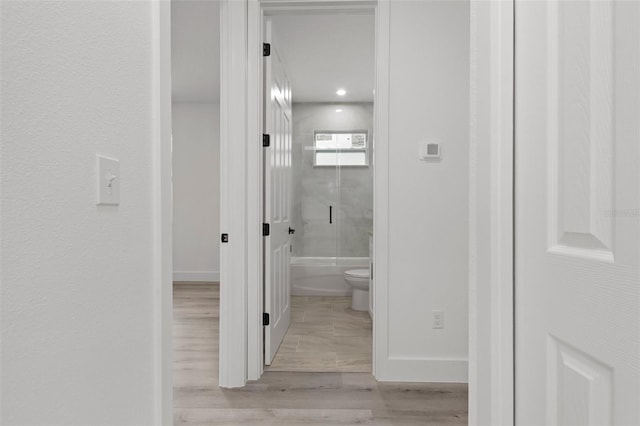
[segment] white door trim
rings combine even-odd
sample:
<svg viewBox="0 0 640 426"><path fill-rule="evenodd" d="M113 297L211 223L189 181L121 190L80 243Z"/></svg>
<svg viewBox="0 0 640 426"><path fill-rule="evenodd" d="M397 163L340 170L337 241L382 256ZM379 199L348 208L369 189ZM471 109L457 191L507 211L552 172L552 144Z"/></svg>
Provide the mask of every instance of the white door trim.
<svg viewBox="0 0 640 426"><path fill-rule="evenodd" d="M155 297L155 369L156 373L155 424L168 426L173 424L172 337L172 287L173 283L172 246L172 159L171 136L172 132L171 99L171 11L170 2L157 0L152 3L152 29L153 79L152 83L153 97L153 127L152 131L153 145L153 228L154 242L153 257L154 281L156 286Z"/></svg>
<svg viewBox="0 0 640 426"><path fill-rule="evenodd" d="M374 192L373 197L374 203L373 242L375 257L372 265L374 277L373 306L374 315L373 322L373 347L372 372L375 378L381 380L390 376L391 364L389 354L388 302L389 288L389 129L390 77L390 3L386 1L380 1L376 7L375 54L376 60L375 69L374 126L373 160L374 172Z"/></svg>
<svg viewBox="0 0 640 426"><path fill-rule="evenodd" d="M249 170L247 154L251 153L247 137L247 71L248 67L247 44L247 1L221 0L220 5L221 53L220 146L220 172L221 184L220 193L221 207L220 211L221 233L228 234L228 243L221 243L220 256L220 321L219 386L228 388L244 386L247 379L247 285L250 268L248 261L252 227L248 226L247 213L252 211L247 196L251 192L247 174ZM258 229L258 221L252 226Z"/></svg>
<svg viewBox="0 0 640 426"><path fill-rule="evenodd" d="M471 0L471 9L470 162L469 274L469 425L514 425L514 368L513 243L514 236L513 159L514 46L514 0L494 1Z"/></svg>
<svg viewBox="0 0 640 426"><path fill-rule="evenodd" d="M512 95L512 50L506 48L513 41L513 20L508 11L513 1L495 2L471 0L471 76L470 239L469 420L471 425L489 424L513 425L513 367L512 276L511 272L512 247L509 243L513 236L511 191L512 175L510 156L513 145L509 130L511 126L508 97ZM154 222L157 294L156 367L157 382L156 413L158 424L172 425L171 330L172 319L171 172L171 120L170 3L158 0L154 7L154 90L157 96L154 102L154 149L156 197ZM225 305L239 307L239 311L221 309L221 332L220 383L223 387L242 386L248 378L258 378L262 372L262 357L247 357L246 347L253 355L262 353L262 332L253 328L247 332L246 321L255 324L262 301L257 292L246 292L248 282L255 288L260 281L261 244L247 247L245 259L240 237L245 231L248 240L254 240L259 233L261 194L245 194L245 189L236 184L234 201L239 204L246 195L247 219L234 216L227 189L223 198L225 223L222 232L230 232L234 243L223 250L221 268L224 282L238 275L238 270L247 271L246 280L239 281L237 291L230 293L223 291ZM242 53L243 33L253 42L259 39L262 11L258 0L239 1L222 0L225 9L234 4L233 23L226 20L230 14L227 9L221 16L224 35L221 56L221 63L228 65L235 47ZM245 91L241 75L232 80L228 72L223 72L221 105L228 105L230 92L236 96L235 109L226 111L221 126L222 142L228 150L230 138L245 131L243 125L231 127L244 102L237 102ZM379 65L388 57L388 1L378 4L378 45ZM376 224L376 268L377 284L388 274L385 262L380 262L381 255L387 257L384 219L379 213ZM377 205L383 205L387 195L385 161L389 146L380 144L376 148ZM235 174L246 171L247 181L256 184L262 172L259 148L246 151L246 162ZM249 103L247 107L248 131L251 136L260 135L260 105ZM261 60L258 43L249 44L247 60L248 69L257 69ZM376 335L385 332L386 320L380 298L377 303ZM259 77L254 75L246 81L247 93L259 93L261 86ZM378 105L388 105L388 85L377 89ZM488 181L479 175L492 165L501 165L499 173L494 173ZM485 291L498 296L493 306L479 297ZM493 259L491 274L482 273L480 268L487 259ZM378 137L388 134L388 125L378 122L376 130ZM377 342L374 360L387 351L383 342ZM227 166L220 182L223 189L231 182ZM491 162L480 162L486 149L490 150ZM488 380L479 380L481 371L493 371ZM377 65L378 76L388 74L388 68ZM483 394L487 395L488 407L478 407ZM224 150L221 167L229 161L229 152ZM229 333L233 335L240 346L231 345ZM243 148L248 141L245 136L238 145L237 149ZM236 252L241 256L232 263L230 258ZM375 115L388 116L388 112L381 109ZM488 118L480 114L487 109L490 113ZM231 42L231 35L242 38ZM492 70L498 74L491 79Z"/></svg>
<svg viewBox="0 0 640 426"><path fill-rule="evenodd" d="M263 87L263 59L262 52L263 22L264 12L259 0L248 0L248 9L247 30L248 36L247 123L248 141L254 140L253 144L249 143L247 153L248 171L248 186L247 209L249 251L248 256L249 278L248 283L249 291L247 296L248 314L247 366L248 370L247 375L248 380L256 380L262 376L264 365L264 337L262 324L262 315L264 307L263 280L263 257L262 230L261 225L263 218L263 189L262 185L263 177L262 145L263 113L262 95Z"/></svg>
<svg viewBox="0 0 640 426"><path fill-rule="evenodd" d="M247 113L247 191L247 232L248 250L247 254L248 288L246 303L248 307L247 338L247 375L245 380L256 380L262 375L264 367L263 338L263 330L261 324L261 317L263 309L263 292L262 269L263 253L261 227L263 206L262 195L262 161L263 149L261 144L263 108L262 101L262 60L262 27L265 15L301 12L361 12L365 10L375 10L377 2L368 0L346 0L338 2L317 1L247 0L248 4L247 28L248 40ZM243 300L235 300L236 304L243 303ZM388 89L388 70L386 84ZM374 104L379 103L376 97ZM376 145L380 142L376 138Z"/></svg>
<svg viewBox="0 0 640 426"><path fill-rule="evenodd" d="M513 41L513 20L508 11L513 2L492 2L471 0L471 106L470 293L469 370L470 402L469 424L513 424L513 402L512 301L511 240L513 234L511 190L512 176L510 157L513 141L508 130L510 126L507 97L512 95L512 50L503 48ZM232 181L229 152L223 150L221 165L225 168L222 178L224 214L223 231L231 234L233 244L223 248L221 268L223 284L239 276L235 292L222 291L224 305L240 309L221 309L221 327L220 385L224 387L243 386L248 378L256 379L262 372L262 355L249 358L247 348L253 355L262 353L262 331L254 328L247 330L246 323L258 323L258 308L262 306L261 292L247 292L248 282L253 290L262 281L259 267L262 255L261 244L246 246L242 241L245 231L247 240L255 240L260 234L261 197L259 193L250 194L235 182L233 206L227 188ZM172 306L171 301L171 175L170 2L157 1L154 13L154 32L158 38L154 49L156 73L154 82L157 131L154 153L156 164L156 194L154 226L156 230L156 271L158 286L157 372L158 380L157 411L158 424L172 424L171 337ZM250 42L247 57L234 58L239 66L246 60L247 69L257 69L262 59L258 50L262 9L258 0L237 1L222 0L221 24L224 30L221 55L222 63L228 65L234 51L243 52L244 33ZM228 151L230 138L242 137L235 148L244 150L248 142L243 125L232 127L243 114L243 94L261 92L261 82L258 75L249 76L244 86L242 73L234 77L223 70L222 88L224 109L221 130L223 144ZM388 67L379 66L388 56L388 1L378 4L378 76L388 74ZM377 284L389 274L385 263L387 243L382 209L376 221L376 268ZM384 206L387 194L385 165L389 146L379 143L375 152L377 193L375 204ZM235 170L234 177L245 172L247 181L255 185L261 175L260 149L250 142L245 164ZM248 135L260 135L261 106L254 103L247 103ZM377 299L376 335L386 332L385 306ZM385 342L377 341L373 374L380 374L377 358L386 354ZM388 105L388 85L377 89L377 105ZM493 165L503 165L489 180L482 180L480 174ZM246 218L231 214L246 199ZM500 295L493 305L480 297L487 289L490 295ZM376 130L378 137L388 134L388 125L378 122ZM487 380L481 380L478 374L483 371L493 371ZM487 395L488 407L479 407L482 394ZM483 163L485 149L489 149L491 162ZM231 92L235 95L234 110L229 109ZM480 266L492 265L490 273L482 273ZM389 116L380 107L375 116ZM492 70L502 77L491 79ZM489 118L480 114L489 110ZM238 345L230 344L231 336Z"/></svg>

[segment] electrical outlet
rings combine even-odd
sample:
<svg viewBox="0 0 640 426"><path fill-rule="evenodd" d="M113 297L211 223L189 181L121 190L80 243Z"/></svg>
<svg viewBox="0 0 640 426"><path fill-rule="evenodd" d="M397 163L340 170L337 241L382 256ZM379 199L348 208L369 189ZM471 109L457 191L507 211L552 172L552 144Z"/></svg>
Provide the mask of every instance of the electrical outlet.
<svg viewBox="0 0 640 426"><path fill-rule="evenodd" d="M443 329L444 327L444 311L432 311L433 318L432 327L434 329Z"/></svg>

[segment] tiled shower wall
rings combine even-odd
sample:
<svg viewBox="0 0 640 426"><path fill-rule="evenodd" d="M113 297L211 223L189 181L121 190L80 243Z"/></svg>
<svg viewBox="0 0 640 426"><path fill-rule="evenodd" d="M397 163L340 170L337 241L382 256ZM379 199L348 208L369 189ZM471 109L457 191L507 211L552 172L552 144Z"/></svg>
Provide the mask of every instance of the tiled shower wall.
<svg viewBox="0 0 640 426"><path fill-rule="evenodd" d="M373 137L373 103L294 103L292 112L293 118L293 141L292 164L293 174L292 197L292 227L297 230L292 239L294 257L368 257L368 232L372 230L373 218L373 179L371 142ZM313 143L315 131L350 131L352 130L364 130L368 131L369 159L369 166L360 167L313 167ZM329 224L329 206L333 206L333 223Z"/></svg>

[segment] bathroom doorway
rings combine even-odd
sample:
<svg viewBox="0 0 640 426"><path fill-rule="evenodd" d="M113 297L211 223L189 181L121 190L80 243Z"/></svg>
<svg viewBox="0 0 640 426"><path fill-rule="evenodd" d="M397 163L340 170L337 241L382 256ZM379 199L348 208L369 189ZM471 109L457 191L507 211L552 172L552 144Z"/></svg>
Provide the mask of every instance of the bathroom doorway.
<svg viewBox="0 0 640 426"><path fill-rule="evenodd" d="M265 369L271 371L336 372L372 372L372 275L373 186L375 25L373 9L361 9L350 13L322 12L298 14L291 12L265 16L263 25L265 46L264 57L263 151L264 355Z"/></svg>

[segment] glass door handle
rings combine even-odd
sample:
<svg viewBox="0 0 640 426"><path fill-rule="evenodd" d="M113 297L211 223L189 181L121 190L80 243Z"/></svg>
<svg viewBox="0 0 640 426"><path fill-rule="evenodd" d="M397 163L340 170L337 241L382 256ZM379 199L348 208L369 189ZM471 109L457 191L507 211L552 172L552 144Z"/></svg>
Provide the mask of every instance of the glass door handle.
<svg viewBox="0 0 640 426"><path fill-rule="evenodd" d="M333 223L332 216L332 207L330 204L329 209L329 223L331 224Z"/></svg>
<svg viewBox="0 0 640 426"><path fill-rule="evenodd" d="M290 235L295 233L295 229L294 229L290 227L288 228L288 232Z"/></svg>

